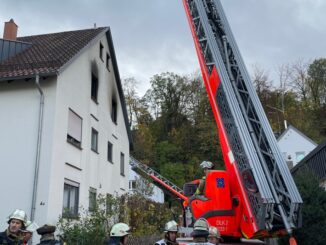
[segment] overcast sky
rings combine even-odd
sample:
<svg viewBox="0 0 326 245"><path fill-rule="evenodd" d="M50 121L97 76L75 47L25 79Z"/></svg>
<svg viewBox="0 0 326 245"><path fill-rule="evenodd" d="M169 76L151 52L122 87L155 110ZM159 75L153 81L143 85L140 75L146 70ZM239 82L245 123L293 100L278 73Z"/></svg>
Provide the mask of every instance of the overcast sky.
<svg viewBox="0 0 326 245"><path fill-rule="evenodd" d="M184 74L190 74L199 69L196 53L181 0L43 0L0 0L0 22L6 22L12 17L19 26L18 36L23 36L73 30L92 28L95 22L97 26L110 26L112 34L121 77L134 77L141 82L138 88L141 96L149 87L149 80L153 75L168 71ZM221 0L241 53L250 73L252 73L252 67L256 64L268 71L271 78L277 81L277 69L282 64L293 62L299 59L309 60L326 56L326 0Z"/></svg>

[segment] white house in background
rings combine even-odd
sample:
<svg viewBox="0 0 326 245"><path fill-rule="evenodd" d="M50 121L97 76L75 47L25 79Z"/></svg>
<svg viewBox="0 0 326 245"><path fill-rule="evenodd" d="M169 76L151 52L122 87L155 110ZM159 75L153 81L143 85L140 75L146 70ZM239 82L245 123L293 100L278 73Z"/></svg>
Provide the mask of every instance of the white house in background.
<svg viewBox="0 0 326 245"><path fill-rule="evenodd" d="M150 188L152 191L151 195L146 195L146 192L144 196L156 202L160 203L164 203L164 192L158 187L153 184L148 182L141 176L134 171L133 172L132 167L129 163L129 193L132 194L136 192L138 191L136 190L141 190L147 187L143 185L145 185L150 184Z"/></svg>
<svg viewBox="0 0 326 245"><path fill-rule="evenodd" d="M6 23L5 28L10 28L5 33L16 33L0 39L0 163L0 189L1 197L0 220L0 230L6 229L6 217L16 208L25 209L29 217L39 224L56 223L59 216L76 216L81 206L87 209L92 210L96 195L124 194L128 192L129 176L129 153L131 142L129 126L120 78L110 30L106 27L49 34L16 38L17 32L17 25L12 20Z"/></svg>
<svg viewBox="0 0 326 245"><path fill-rule="evenodd" d="M285 160L290 168L294 167L299 162L314 149L317 145L314 141L309 138L293 126L291 124L277 139L279 147L282 153Z"/></svg>

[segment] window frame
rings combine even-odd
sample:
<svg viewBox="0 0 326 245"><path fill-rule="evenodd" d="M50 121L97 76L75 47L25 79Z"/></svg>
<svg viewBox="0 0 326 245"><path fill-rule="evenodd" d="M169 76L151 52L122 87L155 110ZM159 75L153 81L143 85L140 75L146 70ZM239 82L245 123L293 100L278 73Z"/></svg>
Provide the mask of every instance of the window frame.
<svg viewBox="0 0 326 245"><path fill-rule="evenodd" d="M304 159L306 155L305 152L306 151L297 151L299 152L295 152L295 159L298 164L302 159ZM300 156L300 160L299 158Z"/></svg>
<svg viewBox="0 0 326 245"><path fill-rule="evenodd" d="M92 128L91 137L91 150L97 153L98 153L98 131L94 128ZM93 146L93 136L96 136L96 143L95 147L96 146L94 150Z"/></svg>
<svg viewBox="0 0 326 245"><path fill-rule="evenodd" d="M112 99L112 106L111 110L112 108L111 114L111 118L113 123L117 124L117 117L118 113L117 112L118 108L118 104L116 99Z"/></svg>
<svg viewBox="0 0 326 245"><path fill-rule="evenodd" d="M113 144L109 141L108 140L107 149L107 160L113 164Z"/></svg>
<svg viewBox="0 0 326 245"><path fill-rule="evenodd" d="M62 217L67 218L78 218L79 204L79 197L80 187L79 183L65 179L63 191L63 196L62 213ZM75 197L73 201L75 203L71 204L70 202L72 191L75 191ZM65 193L67 189L68 194L67 201L67 207L65 207Z"/></svg>
<svg viewBox="0 0 326 245"><path fill-rule="evenodd" d="M124 153L121 152L120 155L120 174L121 176L125 176L125 157Z"/></svg>
<svg viewBox="0 0 326 245"><path fill-rule="evenodd" d="M99 79L97 75L92 72L91 73L91 99L96 103L98 103L98 97L99 83Z"/></svg>
<svg viewBox="0 0 326 245"><path fill-rule="evenodd" d="M99 56L102 61L103 61L103 55L104 47L102 43L100 41L99 48Z"/></svg>
<svg viewBox="0 0 326 245"><path fill-rule="evenodd" d="M83 149L81 148L82 140L82 134L83 118L80 116L70 108L68 108L68 120L67 137L67 142L71 144L79 149ZM70 113L72 113L75 117L80 119L80 141L73 136L69 129L70 129L72 121L71 123L70 119Z"/></svg>
<svg viewBox="0 0 326 245"><path fill-rule="evenodd" d="M96 204L97 198L97 190L94 188L90 187L89 190L89 204L88 211L92 212L95 211L97 203Z"/></svg>
<svg viewBox="0 0 326 245"><path fill-rule="evenodd" d="M136 190L136 183L137 185L136 180L129 180L129 190L132 191Z"/></svg>
<svg viewBox="0 0 326 245"><path fill-rule="evenodd" d="M110 61L111 57L108 52L107 54L106 52L106 67L110 73Z"/></svg>
<svg viewBox="0 0 326 245"><path fill-rule="evenodd" d="M92 126L91 135L91 150L95 152L96 153L98 153L98 142L99 136L98 131L94 128ZM93 147L93 136L96 136L96 141L95 150Z"/></svg>

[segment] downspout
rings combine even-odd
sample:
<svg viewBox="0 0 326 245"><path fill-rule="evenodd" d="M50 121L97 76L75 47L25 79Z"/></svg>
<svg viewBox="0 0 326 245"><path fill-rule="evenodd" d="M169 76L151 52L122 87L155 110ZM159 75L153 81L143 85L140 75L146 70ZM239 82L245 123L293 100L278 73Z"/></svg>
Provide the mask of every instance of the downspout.
<svg viewBox="0 0 326 245"><path fill-rule="evenodd" d="M38 179L39 171L40 159L41 147L42 139L43 119L44 99L44 94L39 83L39 75L37 72L35 79L35 84L40 94L40 102L38 120L38 134L37 143L36 158L35 162L34 179L33 190L32 199L31 216L30 220L34 222L35 217L36 201L37 192L38 184Z"/></svg>

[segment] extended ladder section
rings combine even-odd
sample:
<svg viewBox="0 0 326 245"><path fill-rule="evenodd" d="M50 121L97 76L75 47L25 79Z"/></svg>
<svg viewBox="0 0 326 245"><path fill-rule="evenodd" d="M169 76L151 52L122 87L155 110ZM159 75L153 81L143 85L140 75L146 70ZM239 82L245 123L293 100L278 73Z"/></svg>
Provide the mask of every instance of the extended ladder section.
<svg viewBox="0 0 326 245"><path fill-rule="evenodd" d="M158 187L163 187L168 191L175 195L184 200L184 201L188 199L187 197L183 195L183 190L173 183L145 164L142 163L137 160L131 156L130 157L130 164L133 170L140 175L144 177L148 177L152 179L154 182L154 184L158 184L160 186Z"/></svg>
<svg viewBox="0 0 326 245"><path fill-rule="evenodd" d="M277 145L276 140L247 71L219 0L183 0L184 5L192 32L205 84L219 131L219 135L226 168L232 179L241 182L236 189L243 198L245 213L250 216L246 219L253 219L256 225L254 232L265 231L272 231L284 229L289 233L300 223L300 212L302 200L288 168Z"/></svg>

